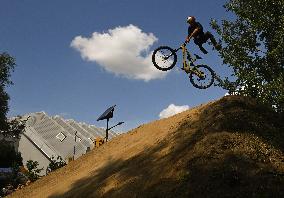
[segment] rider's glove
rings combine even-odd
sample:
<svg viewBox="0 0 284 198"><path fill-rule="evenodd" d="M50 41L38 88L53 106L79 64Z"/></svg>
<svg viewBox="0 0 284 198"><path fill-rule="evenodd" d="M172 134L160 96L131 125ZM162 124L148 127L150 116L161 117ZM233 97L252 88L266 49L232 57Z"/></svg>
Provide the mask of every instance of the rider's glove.
<svg viewBox="0 0 284 198"><path fill-rule="evenodd" d="M190 38L188 37L186 37L186 42L187 44L190 40Z"/></svg>

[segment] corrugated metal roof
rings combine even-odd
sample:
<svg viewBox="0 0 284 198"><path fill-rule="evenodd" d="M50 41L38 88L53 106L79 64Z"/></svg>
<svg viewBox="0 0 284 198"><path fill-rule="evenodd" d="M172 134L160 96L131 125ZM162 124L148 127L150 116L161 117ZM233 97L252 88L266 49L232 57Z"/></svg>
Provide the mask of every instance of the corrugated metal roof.
<svg viewBox="0 0 284 198"><path fill-rule="evenodd" d="M94 125L90 125L90 127L97 131L98 133L103 134L104 138L105 137L106 129L95 127ZM117 134L110 130L108 131L109 135L109 139L113 138L113 137L117 136Z"/></svg>
<svg viewBox="0 0 284 198"><path fill-rule="evenodd" d="M74 156L74 146L75 148L75 159L84 154L88 147L92 149L94 146L93 142L96 137L104 137L105 133L104 129L101 129L92 125L89 125L85 123L79 123L74 120L66 120L59 116L50 117L44 112L38 112L25 115L24 117L27 118L25 134L37 147L39 149L47 156L51 158L51 155L55 157L60 156L64 159L67 159ZM114 132L110 131L109 135L111 139L113 137L117 135ZM75 140L75 133L76 135L76 143Z"/></svg>
<svg viewBox="0 0 284 198"><path fill-rule="evenodd" d="M91 133L96 137L104 137L102 134L97 132L97 131L90 127L86 124L84 123L80 123L81 127L82 127L90 133Z"/></svg>
<svg viewBox="0 0 284 198"><path fill-rule="evenodd" d="M73 120L67 120L68 125L69 124L79 132L86 137L91 139L93 142L95 138L95 136L87 131L83 128L77 123Z"/></svg>
<svg viewBox="0 0 284 198"><path fill-rule="evenodd" d="M28 127L33 127L37 134L48 143L45 143L51 147L53 147L57 154L58 155L62 157L63 159L67 159L74 156L74 145L75 147L75 158L79 157L80 156L86 152L86 149L83 147L74 142L74 137L54 120L46 115L45 113L41 112L37 113L35 113L30 115L30 117L34 120L28 124L32 124L34 125ZM60 139L56 137L60 134L64 136L66 138Z"/></svg>
<svg viewBox="0 0 284 198"><path fill-rule="evenodd" d="M77 137L80 137L81 139L81 141L76 141L78 142L78 146L84 148L85 151L87 148L88 147L93 148L93 144L88 138L84 136L70 125L63 120L64 119L58 116L52 118L68 132L74 137L75 137L75 133L77 132Z"/></svg>

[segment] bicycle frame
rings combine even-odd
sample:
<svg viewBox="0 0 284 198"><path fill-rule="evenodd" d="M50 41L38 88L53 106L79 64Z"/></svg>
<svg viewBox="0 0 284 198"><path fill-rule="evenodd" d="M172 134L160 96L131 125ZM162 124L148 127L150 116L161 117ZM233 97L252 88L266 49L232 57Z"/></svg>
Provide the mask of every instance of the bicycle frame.
<svg viewBox="0 0 284 198"><path fill-rule="evenodd" d="M204 79L204 73L198 70L199 69L194 69L195 65L194 62L198 59L195 57L194 59L192 56L189 52L186 47L186 43L183 43L180 48L179 48L175 50L176 52L180 49L182 50L183 66L183 68L187 68L187 67L189 68L189 72L191 72L198 76L198 77L202 79L203 77Z"/></svg>

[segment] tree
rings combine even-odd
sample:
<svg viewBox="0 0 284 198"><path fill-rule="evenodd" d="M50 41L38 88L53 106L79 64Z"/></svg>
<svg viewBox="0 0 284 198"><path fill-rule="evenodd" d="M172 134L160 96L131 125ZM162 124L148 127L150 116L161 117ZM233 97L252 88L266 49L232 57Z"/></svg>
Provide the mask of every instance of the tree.
<svg viewBox="0 0 284 198"><path fill-rule="evenodd" d="M26 121L29 119L23 119L21 115L20 117L19 115L11 119L9 119L7 123L8 123L8 127L6 131L4 132L4 136L10 136L14 138L18 138L18 139L20 138L20 134L24 131L26 125Z"/></svg>
<svg viewBox="0 0 284 198"><path fill-rule="evenodd" d="M1 55L0 53L0 131L4 131L8 129L8 125L6 115L8 111L8 104L9 96L6 92L5 89L7 85L9 85L13 84L11 80L10 81L11 73L13 70L14 72L15 62L15 61L13 57L6 53L2 53Z"/></svg>
<svg viewBox="0 0 284 198"><path fill-rule="evenodd" d="M46 170L47 175L48 174L53 171L58 169L66 165L66 163L62 158L61 156L57 156L57 158L56 160L54 156L52 156L51 159L51 161Z"/></svg>
<svg viewBox="0 0 284 198"><path fill-rule="evenodd" d="M219 85L231 93L250 96L258 99L263 102L271 105L279 112L284 112L284 23L284 0L229 0L224 6L228 12L233 12L235 15L235 19L230 21L223 19L221 26L214 20L211 21L211 25L221 37L223 49L220 51L220 55L225 65L229 65L233 70L233 80L227 77L223 80L219 80Z"/></svg>
<svg viewBox="0 0 284 198"><path fill-rule="evenodd" d="M9 96L5 90L6 87L13 84L14 83L10 80L11 74L14 70L16 64L15 63L15 59L8 54L7 53L4 53L0 54L0 131L3 135L7 136L8 135L10 136L19 138L19 134L24 130L25 126L25 120L24 120L19 116L18 116L14 119L12 119L8 120L6 116L9 109L8 106Z"/></svg>
<svg viewBox="0 0 284 198"><path fill-rule="evenodd" d="M0 140L0 167L11 167L15 164L17 164L19 166L23 165L22 160L21 154L20 152L16 152L13 146L9 144L2 140L1 142Z"/></svg>
<svg viewBox="0 0 284 198"><path fill-rule="evenodd" d="M28 171L27 175L30 181L34 182L35 181L40 178L40 177L39 173L44 169L42 168L38 169L40 168L38 168L39 164L37 161L29 160L28 160L26 164Z"/></svg>

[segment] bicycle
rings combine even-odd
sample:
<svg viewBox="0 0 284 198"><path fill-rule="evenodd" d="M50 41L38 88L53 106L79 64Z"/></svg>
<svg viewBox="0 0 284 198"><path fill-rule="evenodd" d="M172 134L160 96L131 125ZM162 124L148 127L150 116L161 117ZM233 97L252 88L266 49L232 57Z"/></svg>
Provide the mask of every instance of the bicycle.
<svg viewBox="0 0 284 198"><path fill-rule="evenodd" d="M165 71L167 71L171 69L176 65L177 61L177 54L176 54L180 49L182 50L183 58L183 67L182 69L188 74L189 74L190 81L193 85L195 87L201 89L205 89L209 87L213 84L215 75L215 72L207 65L202 64L200 65L196 65L194 64L197 59L202 59L201 57L195 54L194 55L195 57L192 56L186 48L187 42L184 42L180 47L176 49L172 49L171 47L165 46L161 46L154 50L154 51L152 55L152 61L155 67L160 70Z"/></svg>

